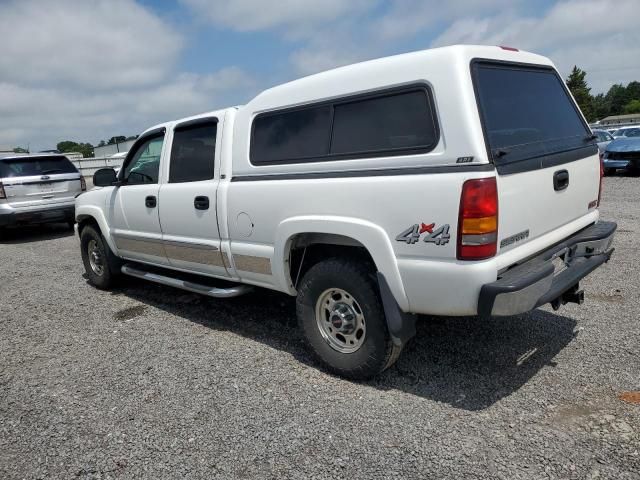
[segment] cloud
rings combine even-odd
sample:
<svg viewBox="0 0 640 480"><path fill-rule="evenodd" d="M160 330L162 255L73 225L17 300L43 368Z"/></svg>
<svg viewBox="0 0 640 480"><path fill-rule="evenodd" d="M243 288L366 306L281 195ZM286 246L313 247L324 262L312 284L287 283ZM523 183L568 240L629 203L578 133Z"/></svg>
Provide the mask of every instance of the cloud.
<svg viewBox="0 0 640 480"><path fill-rule="evenodd" d="M295 47L289 58L294 74L305 75L368 58L373 50L358 42L359 34L372 13L384 0L283 0L266 4L261 0L180 0L184 4L189 6L197 17L214 26L238 32L269 31L289 41Z"/></svg>
<svg viewBox="0 0 640 480"><path fill-rule="evenodd" d="M0 70L3 80L34 84L63 84L92 89L101 89L147 85L161 80L173 65L183 45L182 38L171 28L151 13L130 0L91 0L83 1L61 0L46 3L35 0L24 0L0 4L0 29L3 33L3 40L0 44Z"/></svg>
<svg viewBox="0 0 640 480"><path fill-rule="evenodd" d="M200 18L204 18L212 24L241 32L264 30L276 28L300 32L326 22L332 21L351 14L364 11L377 3L373 0L282 0L271 2L260 0L182 0L182 2L192 8Z"/></svg>
<svg viewBox="0 0 640 480"><path fill-rule="evenodd" d="M50 148L63 139L96 143L100 140L117 134L130 135L139 132L155 124L227 106L221 102L235 98L245 98L246 92L255 88L254 80L242 70L231 67L209 74L182 73L171 79L151 87L98 92L83 92L76 89L22 86L0 83L0 144L24 144L31 142L37 149Z"/></svg>
<svg viewBox="0 0 640 480"><path fill-rule="evenodd" d="M446 1L434 0L391 0L389 9L379 20L374 23L374 30L376 34L387 40L392 40L406 38L429 29L433 29L443 22L465 16L473 15L477 13L492 14L498 11L511 10L517 7L524 0L476 0L471 2L467 0L450 0Z"/></svg>
<svg viewBox="0 0 640 480"><path fill-rule="evenodd" d="M4 40L0 45L0 144L19 145L31 144L33 150L53 148L57 142L67 139L94 143L117 134L132 135L154 124L226 106L234 102L243 101L256 88L252 77L242 69L232 66L223 67L213 72L194 73L179 70L177 64L185 45L183 36L152 12L129 0L62 0L45 4L37 0L24 0L0 4L0 28L4 33Z"/></svg>
<svg viewBox="0 0 640 480"><path fill-rule="evenodd" d="M640 65L637 61L640 56L640 31L637 27L637 20L640 9L637 0L571 0L559 2L540 16L519 16L514 12L481 18L471 17L456 21L432 42L433 46L463 43L498 45L509 45L547 55L554 61L565 77L573 66L577 65L588 73L587 79L594 92L602 92L614 83L627 82L640 78Z"/></svg>

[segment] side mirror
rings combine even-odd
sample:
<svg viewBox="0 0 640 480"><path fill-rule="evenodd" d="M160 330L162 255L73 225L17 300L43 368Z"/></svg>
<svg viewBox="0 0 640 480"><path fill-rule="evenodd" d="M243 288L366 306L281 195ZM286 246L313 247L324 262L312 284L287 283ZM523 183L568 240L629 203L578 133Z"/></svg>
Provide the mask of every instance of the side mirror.
<svg viewBox="0 0 640 480"><path fill-rule="evenodd" d="M117 181L116 173L113 168L103 168L98 170L94 173L93 180L93 185L99 187L103 187L110 186L114 185Z"/></svg>

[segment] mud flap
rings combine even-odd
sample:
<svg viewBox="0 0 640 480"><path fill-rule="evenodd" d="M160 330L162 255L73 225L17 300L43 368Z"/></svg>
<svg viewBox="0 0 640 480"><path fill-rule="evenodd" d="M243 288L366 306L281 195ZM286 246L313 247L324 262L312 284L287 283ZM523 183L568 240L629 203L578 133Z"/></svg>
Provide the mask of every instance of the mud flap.
<svg viewBox="0 0 640 480"><path fill-rule="evenodd" d="M392 338L393 342L396 346L403 347L409 340L415 336L416 332L415 325L416 319L416 315L403 312L398 305L392 293L384 276L381 272L377 272L377 276L384 310L389 332Z"/></svg>

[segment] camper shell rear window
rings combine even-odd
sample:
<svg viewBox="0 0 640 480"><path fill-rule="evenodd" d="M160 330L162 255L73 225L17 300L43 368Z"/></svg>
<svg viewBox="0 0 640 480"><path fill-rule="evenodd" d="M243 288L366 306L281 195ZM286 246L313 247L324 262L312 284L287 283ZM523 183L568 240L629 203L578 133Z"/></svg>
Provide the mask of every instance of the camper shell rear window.
<svg viewBox="0 0 640 480"><path fill-rule="evenodd" d="M571 161L588 156L594 148L595 139L591 139L591 132L581 115L562 80L553 68L544 66L525 65L494 61L474 60L471 67L476 97L489 155L497 167L512 165L509 171L519 168L528 169L545 167L545 161L522 163L533 159L562 154L565 161ZM552 164L565 163L556 158ZM566 155L573 151L576 155Z"/></svg>

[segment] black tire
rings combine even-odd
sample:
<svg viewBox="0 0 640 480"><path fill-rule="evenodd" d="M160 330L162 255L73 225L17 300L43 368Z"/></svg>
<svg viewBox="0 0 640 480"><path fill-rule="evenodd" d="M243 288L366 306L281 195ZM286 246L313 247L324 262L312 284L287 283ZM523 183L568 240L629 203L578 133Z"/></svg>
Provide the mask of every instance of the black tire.
<svg viewBox="0 0 640 480"><path fill-rule="evenodd" d="M352 379L363 380L373 377L392 365L398 357L402 348L394 345L389 334L377 283L371 269L364 264L338 258L333 258L319 263L310 268L301 281L297 299L297 319L307 343L318 358L335 374ZM351 353L343 353L331 346L331 340L325 338L316 319L316 305L325 291L336 288L348 292L357 303L357 310L361 310L366 322L366 332L359 348Z"/></svg>
<svg viewBox="0 0 640 480"><path fill-rule="evenodd" d="M119 268L121 263L117 257L115 256L102 236L93 226L89 225L83 228L80 235L81 247L81 254L86 273L91 284L100 289L109 289L114 283L120 272ZM96 243L92 246L96 248L100 255L102 260L102 269L98 271L94 270L91 264L89 252L89 245L92 241Z"/></svg>

